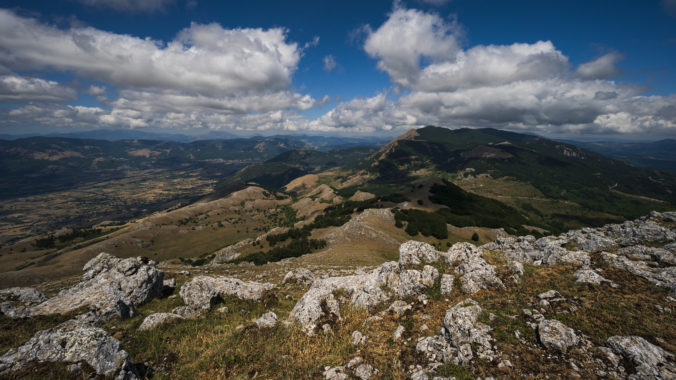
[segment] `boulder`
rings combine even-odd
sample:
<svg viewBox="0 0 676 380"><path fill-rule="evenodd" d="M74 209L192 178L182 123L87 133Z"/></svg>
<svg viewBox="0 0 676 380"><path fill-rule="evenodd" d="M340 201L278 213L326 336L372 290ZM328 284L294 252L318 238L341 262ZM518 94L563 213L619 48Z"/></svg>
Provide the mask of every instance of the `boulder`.
<svg viewBox="0 0 676 380"><path fill-rule="evenodd" d="M642 379L672 379L676 378L676 365L674 362L674 355L638 336L613 336L606 341L606 345L616 353L632 363L635 367L637 378Z"/></svg>
<svg viewBox="0 0 676 380"><path fill-rule="evenodd" d="M538 331L540 342L546 347L560 353L566 353L568 349L578 343L578 338L572 328L569 328L559 321L553 320L542 320L538 326Z"/></svg>
<svg viewBox="0 0 676 380"><path fill-rule="evenodd" d="M270 328L274 327L277 323L278 317L277 319L277 315L273 312L269 312L264 314L254 322L257 327L260 328Z"/></svg>
<svg viewBox="0 0 676 380"><path fill-rule="evenodd" d="M470 294L474 294L480 290L490 287L504 287L502 281L497 277L495 266L488 264L481 256L481 250L468 243L456 243L450 249L446 258L449 264L460 262L462 263L455 268L455 274L461 276L460 281L463 291Z"/></svg>
<svg viewBox="0 0 676 380"><path fill-rule="evenodd" d="M134 316L136 312L134 306L144 303L156 297L161 296L163 288L163 272L157 269L154 262L139 257L133 258L121 259L106 253L101 253L84 266L84 274L80 282L73 287L63 290L55 296L36 306L31 308L31 315L62 314L68 313L84 306L89 306L101 319L109 319L115 316L126 318Z"/></svg>
<svg viewBox="0 0 676 380"><path fill-rule="evenodd" d="M218 296L231 295L242 299L251 300L259 300L265 292L274 288L274 284L250 282L245 282L238 279L226 277L219 277L197 276L182 286L179 294L187 306L197 310L209 310L213 305Z"/></svg>
<svg viewBox="0 0 676 380"><path fill-rule="evenodd" d="M479 357L491 360L494 354L492 350L492 338L490 334L491 327L478 321L478 318L482 310L476 301L468 299L457 304L446 312L441 330L441 334L452 346L458 350L456 359L461 363L466 364L470 362L473 357L472 345L475 345L475 350Z"/></svg>
<svg viewBox="0 0 676 380"><path fill-rule="evenodd" d="M416 241L408 241L400 245L399 250L399 265L403 267L407 265L419 265L425 263L433 263L438 262L443 255L443 253L434 249L434 247L427 243Z"/></svg>
<svg viewBox="0 0 676 380"><path fill-rule="evenodd" d="M40 292L34 288L26 287L11 287L13 288L0 289L0 299L4 299L15 300L24 303L37 303L44 302L47 298Z"/></svg>
<svg viewBox="0 0 676 380"><path fill-rule="evenodd" d="M71 320L54 328L38 332L26 343L18 348L10 349L0 359L0 374L5 375L18 370L30 363L37 362L61 362L72 363L85 362L91 366L98 375L109 377L117 375L116 379L137 379L138 375L136 370L129 360L129 355L122 347L119 341L100 328L94 327Z"/></svg>
<svg viewBox="0 0 676 380"><path fill-rule="evenodd" d="M576 278L576 282L582 283L586 283L598 285L604 282L613 283L609 280L600 275L595 271L591 269L582 269L574 272L574 277Z"/></svg>
<svg viewBox="0 0 676 380"><path fill-rule="evenodd" d="M171 320L178 319L183 319L184 317L180 315L172 313L155 313L147 316L137 330L144 331L149 330L157 326L165 323Z"/></svg>

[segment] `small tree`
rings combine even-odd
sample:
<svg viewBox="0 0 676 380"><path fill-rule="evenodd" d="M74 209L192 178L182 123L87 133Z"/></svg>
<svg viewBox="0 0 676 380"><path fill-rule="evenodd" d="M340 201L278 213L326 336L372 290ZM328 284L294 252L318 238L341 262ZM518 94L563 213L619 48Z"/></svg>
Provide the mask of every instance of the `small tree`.
<svg viewBox="0 0 676 380"><path fill-rule="evenodd" d="M471 237L471 240L476 242L479 241L479 236L475 231Z"/></svg>

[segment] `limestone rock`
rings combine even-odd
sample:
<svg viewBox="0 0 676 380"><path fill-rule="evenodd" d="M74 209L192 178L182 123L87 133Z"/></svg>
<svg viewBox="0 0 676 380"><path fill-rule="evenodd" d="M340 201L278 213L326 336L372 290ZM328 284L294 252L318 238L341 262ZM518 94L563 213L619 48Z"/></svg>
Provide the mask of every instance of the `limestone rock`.
<svg viewBox="0 0 676 380"><path fill-rule="evenodd" d="M13 288L0 289L0 299L15 299L20 302L25 303L37 303L44 302L47 298L40 292L34 288L26 287L11 287Z"/></svg>
<svg viewBox="0 0 676 380"><path fill-rule="evenodd" d="M192 319L196 318L200 316L200 311L192 308L188 306L178 306L172 310L172 313L180 316L186 319Z"/></svg>
<svg viewBox="0 0 676 380"><path fill-rule="evenodd" d="M54 328L38 332L26 343L18 348L10 349L0 359L0 374L5 375L17 370L32 362L65 362L69 363L86 362L100 375L111 377L117 374L118 379L134 379L138 378L136 370L129 360L129 355L122 347L119 341L100 328L90 326L70 321Z"/></svg>
<svg viewBox="0 0 676 380"><path fill-rule="evenodd" d="M539 339L544 346L548 348L562 353L566 353L568 349L578 343L578 338L572 329L567 327L561 322L554 320L544 320L539 323L538 328Z"/></svg>
<svg viewBox="0 0 676 380"><path fill-rule="evenodd" d="M310 285L315 281L315 277L311 271L307 269L303 268L297 268L287 273L284 278L283 283L297 283L303 285Z"/></svg>
<svg viewBox="0 0 676 380"><path fill-rule="evenodd" d="M412 306L404 301L400 300L396 300L389 306L388 311L392 311L394 313L400 315L402 315L407 311L412 309Z"/></svg>
<svg viewBox="0 0 676 380"><path fill-rule="evenodd" d="M671 379L676 378L676 365L674 362L674 356L661 348L652 344L643 338L638 336L613 336L606 341L606 345L610 348L617 354L622 356L629 361L635 366L637 378L642 379Z"/></svg>
<svg viewBox="0 0 676 380"><path fill-rule="evenodd" d="M447 340L442 335L437 335L435 336L422 338L417 342L416 351L424 355L428 362L448 362L454 357L457 350L451 346Z"/></svg>
<svg viewBox="0 0 676 380"><path fill-rule="evenodd" d="M359 346L366 342L367 341L368 337L363 335L360 331L354 330L351 336L351 341L353 346Z"/></svg>
<svg viewBox="0 0 676 380"><path fill-rule="evenodd" d="M402 337L405 331L405 327L401 325L399 325L393 334L393 340L396 341L400 340Z"/></svg>
<svg viewBox="0 0 676 380"><path fill-rule="evenodd" d="M102 319L108 319L114 316L125 318L130 317L136 314L134 306L144 303L162 294L163 286L163 272L157 269L154 262L141 258L133 258L121 259L106 253L101 253L84 266L85 272L80 282L71 288L62 291L53 297L31 309L31 315L64 314L85 306L90 306Z"/></svg>
<svg viewBox="0 0 676 380"><path fill-rule="evenodd" d="M257 300L261 298L265 291L271 290L274 286L273 284L250 282L245 282L238 279L226 277L219 277L197 276L182 286L179 293L185 304L195 309L209 310L218 296L229 295L248 300Z"/></svg>
<svg viewBox="0 0 676 380"><path fill-rule="evenodd" d="M180 315L172 313L155 313L147 316L139 327L138 329L141 331L149 330L157 326L165 323L171 320L178 319L183 319L184 317Z"/></svg>
<svg viewBox="0 0 676 380"><path fill-rule="evenodd" d="M488 264L481 256L481 250L468 243L456 243L450 249L446 258L449 264L459 261L462 263L455 268L455 274L461 276L460 282L464 292L473 294L480 290L490 287L504 287L502 281L497 277L495 266Z"/></svg>
<svg viewBox="0 0 676 380"><path fill-rule="evenodd" d="M254 322L258 328L270 328L274 327L277 323L278 317L277 319L277 315L273 312L268 312L263 315L258 319Z"/></svg>
<svg viewBox="0 0 676 380"><path fill-rule="evenodd" d="M444 274L441 277L440 287L441 293L444 296L449 295L452 293L454 281L454 275Z"/></svg>
<svg viewBox="0 0 676 380"><path fill-rule="evenodd" d="M460 363L467 364L473 357L472 344L476 347L477 353L480 358L491 360L494 354L492 350L492 338L490 334L492 328L479 322L478 318L482 310L476 301L468 299L457 304L446 312L442 327L442 334L451 345L458 350L457 359Z"/></svg>
<svg viewBox="0 0 676 380"><path fill-rule="evenodd" d="M598 285L604 282L612 283L611 281L598 274L596 271L589 269L582 269L575 272L574 277L576 278L576 282L582 283L586 283Z"/></svg>
<svg viewBox="0 0 676 380"><path fill-rule="evenodd" d="M434 247L427 243L416 241L408 241L400 245L399 250L400 255L399 258L399 262L400 266L413 265L419 265L425 263L433 263L438 262L443 255L443 253L434 249Z"/></svg>

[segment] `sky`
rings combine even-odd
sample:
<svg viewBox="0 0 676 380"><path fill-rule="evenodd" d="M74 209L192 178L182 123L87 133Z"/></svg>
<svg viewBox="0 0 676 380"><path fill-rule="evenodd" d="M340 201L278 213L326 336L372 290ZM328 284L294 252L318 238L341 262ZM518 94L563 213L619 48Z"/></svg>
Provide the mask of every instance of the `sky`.
<svg viewBox="0 0 676 380"><path fill-rule="evenodd" d="M242 135L295 133L358 136L393 136L428 124L452 128L497 128L558 138L651 140L676 137L676 0L518 1L461 0L361 1L315 1L97 0L1 0L0 5L0 134L44 134L101 129L128 129L196 134L224 131Z"/></svg>

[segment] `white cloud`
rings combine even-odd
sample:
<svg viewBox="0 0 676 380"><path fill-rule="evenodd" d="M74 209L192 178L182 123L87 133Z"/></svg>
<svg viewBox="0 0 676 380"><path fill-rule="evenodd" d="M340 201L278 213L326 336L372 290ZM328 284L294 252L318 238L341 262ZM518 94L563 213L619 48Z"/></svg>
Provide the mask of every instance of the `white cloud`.
<svg viewBox="0 0 676 380"><path fill-rule="evenodd" d="M8 67L23 70L55 70L72 71L81 76L106 81L117 86L141 88L157 88L189 91L212 96L229 94L240 91L268 91L288 88L300 57L297 43L286 43L286 31L282 29L225 29L216 24L201 25L193 24L179 33L176 39L165 44L159 41L112 33L92 28L75 28L64 30L40 23L36 20L20 17L9 11L0 10L0 48L7 53L0 55L0 63Z"/></svg>
<svg viewBox="0 0 676 380"><path fill-rule="evenodd" d="M89 6L93 6L105 8L111 8L118 11L131 12L147 12L149 13L164 9L169 4L174 2L174 0L78 0L82 3Z"/></svg>
<svg viewBox="0 0 676 380"><path fill-rule="evenodd" d="M326 55L323 59L324 66L324 70L328 72L329 72L336 68L337 64L337 63L334 56L332 55Z"/></svg>
<svg viewBox="0 0 676 380"><path fill-rule="evenodd" d="M576 74L585 79L607 79L616 77L622 74L621 70L614 65L617 62L625 57L619 53L613 52L604 55L592 61L580 65L576 70Z"/></svg>
<svg viewBox="0 0 676 380"><path fill-rule="evenodd" d="M423 57L432 61L447 61L453 59L460 49L457 37L460 29L453 23L448 23L437 15L416 10L399 8L394 10L386 22L375 31L367 29L368 35L363 48L371 57L378 58L378 68L388 73L393 82L404 87L411 87L417 82L420 71L420 61Z"/></svg>
<svg viewBox="0 0 676 380"><path fill-rule="evenodd" d="M645 96L638 86L622 85L608 79L621 75L615 63L624 57L618 53L609 53L572 70L568 58L549 41L503 45L478 45L466 50L461 49L458 43L461 37L454 20L445 20L433 13L397 8L378 29L366 28L368 36L364 45L366 52L378 60L377 67L388 73L392 83L405 88L403 94L396 101L385 98L357 99L340 105L314 122L313 128L353 128L366 125L371 131L391 125L396 129L432 124L450 127L489 127L536 132L548 135L582 133L624 133L639 134L649 132L667 135L676 133L676 96Z"/></svg>
<svg viewBox="0 0 676 380"><path fill-rule="evenodd" d="M28 78L16 75L2 75L0 78L0 101L7 102L46 101L62 101L73 100L77 98L77 94L75 90L61 85L57 82L35 78Z"/></svg>

